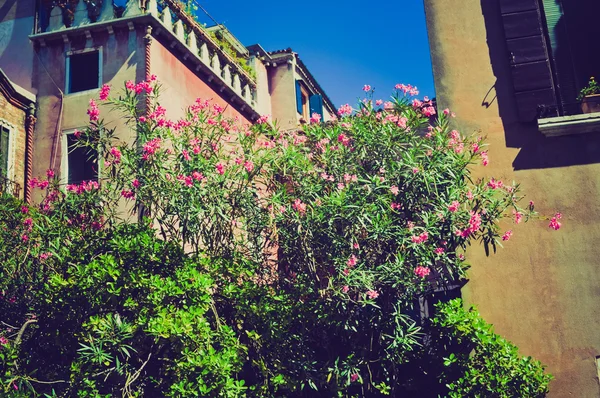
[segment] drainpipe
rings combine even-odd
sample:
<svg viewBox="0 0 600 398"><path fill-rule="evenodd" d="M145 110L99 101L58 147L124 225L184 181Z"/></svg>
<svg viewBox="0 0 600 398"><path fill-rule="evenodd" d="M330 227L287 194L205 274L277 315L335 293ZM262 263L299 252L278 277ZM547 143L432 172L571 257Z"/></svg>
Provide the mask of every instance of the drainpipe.
<svg viewBox="0 0 600 398"><path fill-rule="evenodd" d="M31 203L31 188L29 184L32 178L33 170L33 156L34 134L34 129L36 121L35 112L35 105L31 104L27 111L25 130L26 130L26 143L25 152L26 168L24 182L24 199L27 204Z"/></svg>
<svg viewBox="0 0 600 398"><path fill-rule="evenodd" d="M145 80L148 81L150 80L151 72L150 68L151 54L152 32L152 27L147 25L146 30L146 35L144 36L145 50ZM146 100L145 102L147 117L150 112L151 102L150 96L146 95Z"/></svg>

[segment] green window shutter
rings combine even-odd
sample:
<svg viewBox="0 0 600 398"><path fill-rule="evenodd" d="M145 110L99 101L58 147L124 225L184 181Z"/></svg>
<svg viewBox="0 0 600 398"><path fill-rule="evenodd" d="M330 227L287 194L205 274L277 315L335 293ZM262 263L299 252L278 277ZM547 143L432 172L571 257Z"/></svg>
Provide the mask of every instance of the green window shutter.
<svg viewBox="0 0 600 398"><path fill-rule="evenodd" d="M296 86L295 84L296 90L296 99L297 111L299 114L303 114L302 94L300 80L296 80Z"/></svg>
<svg viewBox="0 0 600 398"><path fill-rule="evenodd" d="M9 142L10 134L9 130L5 127L0 127L0 176L7 177L9 156Z"/></svg>
<svg viewBox="0 0 600 398"><path fill-rule="evenodd" d="M317 94L311 96L309 101L310 109L310 115L312 116L313 113L318 113L321 117L321 121L323 121L323 99L321 95Z"/></svg>
<svg viewBox="0 0 600 398"><path fill-rule="evenodd" d="M543 14L538 0L500 0L500 9L510 63L515 99L521 121L530 122L541 116L557 116L558 112L554 78L546 43L545 30L543 23Z"/></svg>

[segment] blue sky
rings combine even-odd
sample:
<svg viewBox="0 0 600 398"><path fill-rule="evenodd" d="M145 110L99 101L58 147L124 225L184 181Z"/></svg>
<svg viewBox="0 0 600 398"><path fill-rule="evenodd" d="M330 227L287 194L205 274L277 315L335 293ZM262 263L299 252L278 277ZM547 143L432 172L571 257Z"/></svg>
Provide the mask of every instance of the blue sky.
<svg viewBox="0 0 600 398"><path fill-rule="evenodd" d="M256 2L235 0L197 0L218 22L224 24L245 45L259 43L268 51L291 47L299 55L337 107L347 102L353 105L362 94L362 85L369 84L375 88L375 97L385 99L389 97L396 82L417 85L422 95L434 97L434 91L424 11L423 0L356 1L320 0L291 1L287 0L260 0Z"/></svg>

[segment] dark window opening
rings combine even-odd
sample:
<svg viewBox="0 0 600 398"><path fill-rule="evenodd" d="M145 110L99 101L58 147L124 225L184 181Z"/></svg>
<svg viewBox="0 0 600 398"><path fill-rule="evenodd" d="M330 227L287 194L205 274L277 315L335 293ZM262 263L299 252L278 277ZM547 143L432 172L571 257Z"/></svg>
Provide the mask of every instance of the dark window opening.
<svg viewBox="0 0 600 398"><path fill-rule="evenodd" d="M598 78L600 74L600 42L594 39L597 35L597 17L600 13L600 2L596 0L580 0L576 1L564 0L542 0L549 43L549 50L553 63L560 113L564 115L571 115L581 113L580 103L577 98L581 89L586 87L591 76Z"/></svg>
<svg viewBox="0 0 600 398"><path fill-rule="evenodd" d="M89 52L73 54L69 56L69 82L68 93L74 93L97 88L99 87L100 79L100 72L99 51L89 51Z"/></svg>
<svg viewBox="0 0 600 398"><path fill-rule="evenodd" d="M9 145L10 131L4 126L0 126L0 177L6 178L8 174L8 170L9 164L8 165L9 157Z"/></svg>
<svg viewBox="0 0 600 398"><path fill-rule="evenodd" d="M97 152L89 148L75 146L77 139L73 134L66 134L68 149L68 173L67 184L79 184L84 181L97 180L98 175L97 170Z"/></svg>

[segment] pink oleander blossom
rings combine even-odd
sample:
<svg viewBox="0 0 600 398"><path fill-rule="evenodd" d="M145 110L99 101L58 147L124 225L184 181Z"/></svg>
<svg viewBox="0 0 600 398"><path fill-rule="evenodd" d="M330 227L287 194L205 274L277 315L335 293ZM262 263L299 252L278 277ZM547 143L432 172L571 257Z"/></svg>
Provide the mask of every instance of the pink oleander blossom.
<svg viewBox="0 0 600 398"><path fill-rule="evenodd" d="M350 380L353 384L355 382L359 379L359 375L355 373L354 373L350 375Z"/></svg>
<svg viewBox="0 0 600 398"><path fill-rule="evenodd" d="M312 113L310 120L311 125L312 124L316 124L321 122L321 115L317 113Z"/></svg>
<svg viewBox="0 0 600 398"><path fill-rule="evenodd" d="M366 92L367 92L371 91L372 87L369 85L364 85L363 87L363 91Z"/></svg>
<svg viewBox="0 0 600 398"><path fill-rule="evenodd" d="M221 163L217 163L215 166L215 168L218 174L223 175L225 171L225 168L223 164Z"/></svg>
<svg viewBox="0 0 600 398"><path fill-rule="evenodd" d="M502 235L502 239L503 241L507 241L511 238L513 233L512 230L508 230Z"/></svg>
<svg viewBox="0 0 600 398"><path fill-rule="evenodd" d="M348 293L349 289L350 288L346 285L344 285L341 290L344 293Z"/></svg>
<svg viewBox="0 0 600 398"><path fill-rule="evenodd" d="M263 115L257 119L256 124L263 124L268 123L270 116L268 115Z"/></svg>
<svg viewBox="0 0 600 398"><path fill-rule="evenodd" d="M109 97L111 88L110 85L106 84L104 84L101 88L99 95L99 99L102 101L106 101L108 98Z"/></svg>
<svg viewBox="0 0 600 398"><path fill-rule="evenodd" d="M347 265L350 267L352 267L356 266L358 260L357 258L354 254L350 256L347 261Z"/></svg>
<svg viewBox="0 0 600 398"><path fill-rule="evenodd" d="M114 147L113 146L110 150L110 154L114 157L113 163L118 164L121 162L121 158L122 154L120 150L118 148Z"/></svg>
<svg viewBox="0 0 600 398"><path fill-rule="evenodd" d="M94 121L98 121L99 119L99 113L100 113L97 105L94 99L90 99L89 103L89 107L87 111L87 113L89 116L89 120L93 122Z"/></svg>
<svg viewBox="0 0 600 398"><path fill-rule="evenodd" d="M48 169L46 172L47 178L50 179L54 178L55 174L55 173L52 169Z"/></svg>
<svg viewBox="0 0 600 398"><path fill-rule="evenodd" d="M126 199L132 199L135 197L135 193L131 190L122 190L120 195Z"/></svg>
<svg viewBox="0 0 600 398"><path fill-rule="evenodd" d="M483 151L480 153L482 160L482 164L483 166L487 166L489 163L488 153L487 151Z"/></svg>
<svg viewBox="0 0 600 398"><path fill-rule="evenodd" d="M26 206L22 206L21 209L21 213L26 214L29 212L29 208Z"/></svg>
<svg viewBox="0 0 600 398"><path fill-rule="evenodd" d="M337 112L339 116L351 115L352 113L352 108L349 104L345 104L340 107Z"/></svg>
<svg viewBox="0 0 600 398"><path fill-rule="evenodd" d="M560 213L556 213L554 217L552 217L551 221L550 219L549 228L556 230L558 230L560 229L562 224L557 220L560 220L562 218L562 214Z"/></svg>
<svg viewBox="0 0 600 398"><path fill-rule="evenodd" d="M367 297L372 300L377 298L379 297L379 293L377 291L373 290L370 290L366 292Z"/></svg>
<svg viewBox="0 0 600 398"><path fill-rule="evenodd" d="M437 247L434 251L435 254L440 255L444 253L445 251L445 249L441 247Z"/></svg>
<svg viewBox="0 0 600 398"><path fill-rule="evenodd" d="M521 212L514 210L513 209L514 220L516 224L519 224L522 220L523 214Z"/></svg>
<svg viewBox="0 0 600 398"><path fill-rule="evenodd" d="M460 204L459 202L455 200L448 206L448 210L451 212L457 212L460 206Z"/></svg>
<svg viewBox="0 0 600 398"><path fill-rule="evenodd" d="M394 185L395 186L391 186L390 190L393 195L396 196L399 194L399 189L398 187Z"/></svg>
<svg viewBox="0 0 600 398"><path fill-rule="evenodd" d="M306 213L307 205L300 200L301 199L297 199L293 202L292 207L293 209L297 211L300 215L304 215Z"/></svg>
<svg viewBox="0 0 600 398"><path fill-rule="evenodd" d="M426 277L430 274L431 270L427 267L421 266L417 266L414 270L415 275L421 278L425 278Z"/></svg>
<svg viewBox="0 0 600 398"><path fill-rule="evenodd" d="M244 167L248 173L251 173L253 171L255 166L254 165L252 161L245 161L244 163Z"/></svg>
<svg viewBox="0 0 600 398"><path fill-rule="evenodd" d="M425 231L418 235L414 235L411 237L411 241L414 243L419 244L423 243L428 240L428 233Z"/></svg>

